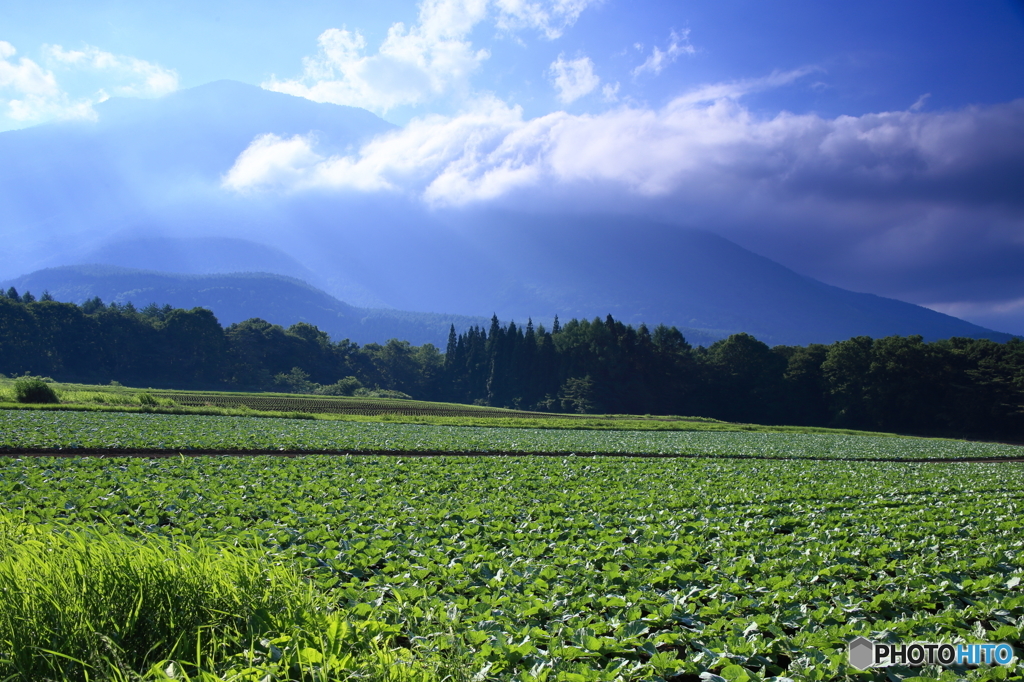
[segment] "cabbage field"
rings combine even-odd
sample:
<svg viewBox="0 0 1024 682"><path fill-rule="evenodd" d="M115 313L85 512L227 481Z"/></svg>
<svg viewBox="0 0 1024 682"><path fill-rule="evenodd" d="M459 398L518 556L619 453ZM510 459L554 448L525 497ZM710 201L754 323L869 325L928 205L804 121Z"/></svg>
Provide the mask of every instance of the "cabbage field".
<svg viewBox="0 0 1024 682"><path fill-rule="evenodd" d="M1024 625L1024 463L912 462L918 458L1020 458L1020 448L948 441L807 434L604 432L452 427L191 416L0 411L3 448L175 448L172 458L8 455L0 460L0 494L6 512L41 533L72 531L94 535L250 548L274 566L294 569L314 592L325 615L323 640L286 633L254 641L247 653L224 651L191 669L164 662L145 678L221 680L350 679L414 679L560 681L663 680L673 682L783 680L1021 679L1024 667L852 669L846 660L846 643L861 634L876 641L1008 642L1021 654ZM369 645L393 663L377 676L356 667L337 645L337 633L364 630L377 633ZM177 456L177 448L386 450L392 455ZM404 450L576 452L546 457L409 456ZM697 458L592 457L590 452L693 453ZM5 659L0 617L0 677L18 676ZM792 459L731 459L714 455L786 456Z"/></svg>
<svg viewBox="0 0 1024 682"><path fill-rule="evenodd" d="M324 421L228 416L17 410L0 410L0 450L74 450L131 451L137 450L200 451L395 452L620 454L873 460L1023 459L1023 446L950 440L819 433L776 433L762 432L583 430L485 427L369 422Z"/></svg>
<svg viewBox="0 0 1024 682"><path fill-rule="evenodd" d="M847 660L847 643L860 635L879 642L1005 642L1024 652L1024 466L1021 446L947 440L832 434L683 431L602 431L395 424L184 415L0 411L0 665L0 679L248 680L538 681L543 682L817 680L1022 679L1023 667L853 669ZM202 450L239 454L272 451L277 455L201 455Z"/></svg>

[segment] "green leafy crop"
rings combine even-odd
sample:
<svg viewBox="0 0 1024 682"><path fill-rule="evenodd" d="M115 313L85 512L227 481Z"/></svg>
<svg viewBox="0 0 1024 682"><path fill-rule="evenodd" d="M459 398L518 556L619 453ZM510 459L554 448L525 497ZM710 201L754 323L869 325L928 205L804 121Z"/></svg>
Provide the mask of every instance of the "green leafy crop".
<svg viewBox="0 0 1024 682"><path fill-rule="evenodd" d="M882 680L924 675L931 679L994 679L991 675L1021 676L1022 668L946 671L903 668L858 672L846 664L845 643L859 635L886 641L1008 642L1021 651L1024 616L1024 464L926 463L826 460L649 459L616 457L443 457L311 455L307 456L208 456L164 458L12 457L0 460L0 493L7 509L35 527L254 546L271 563L293 567L325 601L324 609L346 622L372 621L390 629L390 654L447 679L580 681L725 679ZM715 446L766 451L840 449L845 441L793 440L781 435L727 434L765 436L757 441L726 441ZM423 431L370 430L362 439L428 438ZM885 454L884 444L868 439L856 453ZM918 441L879 438L897 449ZM170 422L187 432L193 420ZM250 427L272 420L237 421ZM225 426L210 418L212 433Z"/></svg>
<svg viewBox="0 0 1024 682"><path fill-rule="evenodd" d="M159 414L0 410L0 449L114 449L313 451L431 451L481 453L607 453L664 455L879 460L1024 458L1024 447L963 441L827 434L691 431L626 431L475 427L373 422L318 421L271 418Z"/></svg>

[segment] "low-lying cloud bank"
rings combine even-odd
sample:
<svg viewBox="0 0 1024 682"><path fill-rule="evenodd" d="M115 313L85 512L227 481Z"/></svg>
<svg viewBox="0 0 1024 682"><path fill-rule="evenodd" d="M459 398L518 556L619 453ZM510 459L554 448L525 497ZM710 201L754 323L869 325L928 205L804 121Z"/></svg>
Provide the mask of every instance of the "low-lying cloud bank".
<svg viewBox="0 0 1024 682"><path fill-rule="evenodd" d="M770 118L758 117L736 100L745 89L712 88L679 97L660 109L622 107L597 115L572 115L561 111L531 120L524 120L521 109L492 98L478 100L473 108L456 117L430 116L414 120L405 128L372 141L350 156L325 156L318 153L315 135L286 138L267 135L256 138L225 176L223 185L237 191L269 190L290 192L321 188L418 192L432 206L456 206L491 200L524 189L598 182L613 185L637 197L674 197L703 203L753 194L779 201L806 201L812 198L888 203L933 202L944 205L989 205L1024 206L1024 193L1018 192L1024 167L1024 101L938 113L902 111L825 119L814 114L797 115L784 112Z"/></svg>

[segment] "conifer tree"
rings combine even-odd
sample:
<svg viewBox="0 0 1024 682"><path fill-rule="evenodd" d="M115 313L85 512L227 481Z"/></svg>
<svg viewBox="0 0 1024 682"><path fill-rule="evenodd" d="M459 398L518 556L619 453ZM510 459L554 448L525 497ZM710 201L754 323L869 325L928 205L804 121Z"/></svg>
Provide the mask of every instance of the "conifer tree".
<svg viewBox="0 0 1024 682"><path fill-rule="evenodd" d="M502 335L502 330L496 314L493 314L491 320L490 328L488 334L488 347L489 349L499 342L499 340Z"/></svg>
<svg viewBox="0 0 1024 682"><path fill-rule="evenodd" d="M445 364L446 368L451 367L455 361L458 342L458 338L453 324L451 324L446 347L445 358Z"/></svg>
<svg viewBox="0 0 1024 682"><path fill-rule="evenodd" d="M106 307L100 298L97 296L83 302L81 306L82 311L86 314L91 314L105 310Z"/></svg>

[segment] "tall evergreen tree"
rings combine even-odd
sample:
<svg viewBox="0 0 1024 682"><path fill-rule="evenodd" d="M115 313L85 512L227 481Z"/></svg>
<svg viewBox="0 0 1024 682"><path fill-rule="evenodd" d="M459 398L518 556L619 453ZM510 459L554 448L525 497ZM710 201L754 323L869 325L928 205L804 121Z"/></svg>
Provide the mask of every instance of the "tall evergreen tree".
<svg viewBox="0 0 1024 682"><path fill-rule="evenodd" d="M456 334L454 324L451 324L448 336L445 355L445 366L451 366L455 359L458 343L458 338Z"/></svg>

